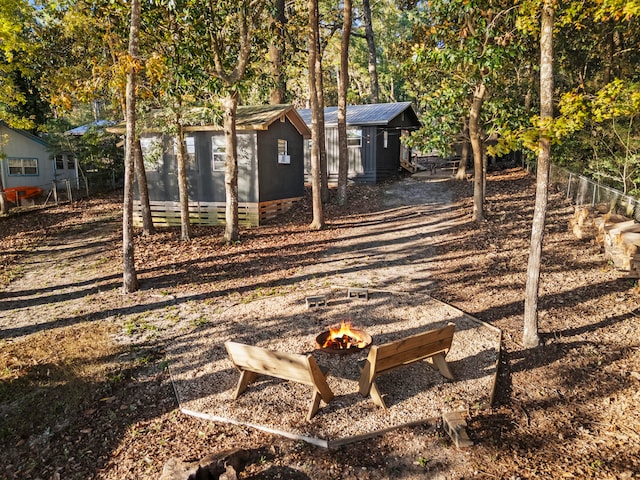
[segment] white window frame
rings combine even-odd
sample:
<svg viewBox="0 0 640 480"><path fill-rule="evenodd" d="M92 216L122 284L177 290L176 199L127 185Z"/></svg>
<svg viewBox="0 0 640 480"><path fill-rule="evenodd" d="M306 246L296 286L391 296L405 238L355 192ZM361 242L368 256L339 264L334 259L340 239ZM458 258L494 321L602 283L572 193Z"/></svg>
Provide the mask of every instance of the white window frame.
<svg viewBox="0 0 640 480"><path fill-rule="evenodd" d="M54 158L55 162L56 171L65 169L64 168L65 163L64 159L64 155L60 154L56 154Z"/></svg>
<svg viewBox="0 0 640 480"><path fill-rule="evenodd" d="M24 157L7 157L7 174L10 176L39 176L39 162L38 158ZM33 173L27 173L27 169L33 169L36 171Z"/></svg>
<svg viewBox="0 0 640 480"><path fill-rule="evenodd" d="M363 134L361 129L349 128L351 129L347 129L347 146L350 148L360 148L362 145L362 138Z"/></svg>
<svg viewBox="0 0 640 480"><path fill-rule="evenodd" d="M141 151L145 168L145 170L150 171L157 170L162 163L163 151L164 151L162 137L160 136L153 136L151 137L141 137L140 140Z"/></svg>
<svg viewBox="0 0 640 480"><path fill-rule="evenodd" d="M187 157L186 161L187 165L187 168L191 168L193 170L197 170L196 151L196 146L195 136L191 135L185 135L184 137ZM173 153L177 160L178 151L177 138L174 138L173 145Z"/></svg>
<svg viewBox="0 0 640 480"><path fill-rule="evenodd" d="M386 149L388 148L388 145L389 133L386 129L383 133L383 148Z"/></svg>
<svg viewBox="0 0 640 480"><path fill-rule="evenodd" d="M212 171L225 171L226 167L226 141L225 136L215 135L212 137L211 146L212 150L211 167Z"/></svg>
<svg viewBox="0 0 640 480"><path fill-rule="evenodd" d="M278 139L278 164L291 164L291 159L288 153L288 141L284 139Z"/></svg>

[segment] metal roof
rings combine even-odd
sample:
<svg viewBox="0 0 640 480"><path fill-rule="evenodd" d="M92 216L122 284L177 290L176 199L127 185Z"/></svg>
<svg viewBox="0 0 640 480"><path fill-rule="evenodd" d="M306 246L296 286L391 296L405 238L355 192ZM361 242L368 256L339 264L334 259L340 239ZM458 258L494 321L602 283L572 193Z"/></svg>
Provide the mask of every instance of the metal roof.
<svg viewBox="0 0 640 480"><path fill-rule="evenodd" d="M351 105L347 106L346 119L347 125L371 126L387 126L392 120L405 111L410 109L417 122L417 117L411 105L411 102L399 102L395 103L390 103ZM337 125L337 121L338 107L326 107L324 111L325 113L325 125ZM307 125L311 125L311 109L299 109L298 112Z"/></svg>
<svg viewBox="0 0 640 480"><path fill-rule="evenodd" d="M82 136L83 135L92 128L104 128L112 126L118 122L107 120L98 120L88 124L82 125L66 131L63 133L66 135Z"/></svg>
<svg viewBox="0 0 640 480"><path fill-rule="evenodd" d="M246 106L237 106L236 119L236 127L238 131L268 130L269 126L279 120L288 119L303 137L310 137L311 133L305 123L296 110L290 105L268 105ZM212 116L202 107L192 107L185 112L183 118L185 132L202 131L223 131L223 126L219 117L206 119L207 116ZM152 126L145 129L147 131L159 131L159 123L156 119L167 115L167 111L155 110L148 115L148 121ZM125 133L126 123L122 122L115 127L108 128L107 131L118 133Z"/></svg>

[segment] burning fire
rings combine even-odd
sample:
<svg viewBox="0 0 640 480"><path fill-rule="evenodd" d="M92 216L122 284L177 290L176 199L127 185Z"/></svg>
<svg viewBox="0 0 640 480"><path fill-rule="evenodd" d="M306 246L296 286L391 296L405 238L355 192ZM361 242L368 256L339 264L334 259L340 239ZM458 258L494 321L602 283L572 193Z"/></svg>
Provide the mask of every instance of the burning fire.
<svg viewBox="0 0 640 480"><path fill-rule="evenodd" d="M345 349L356 348L363 348L367 346L367 342L355 331L351 329L351 322L342 320L341 324L332 326L329 327L329 335L321 348Z"/></svg>

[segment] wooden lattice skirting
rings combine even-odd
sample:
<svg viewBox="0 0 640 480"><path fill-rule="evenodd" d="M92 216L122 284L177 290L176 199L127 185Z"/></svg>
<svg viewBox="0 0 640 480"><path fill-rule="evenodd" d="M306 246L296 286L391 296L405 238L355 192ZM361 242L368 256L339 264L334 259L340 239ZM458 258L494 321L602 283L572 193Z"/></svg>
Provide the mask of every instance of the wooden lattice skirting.
<svg viewBox="0 0 640 480"><path fill-rule="evenodd" d="M289 210L301 197L282 199L264 202L254 203L241 202L238 206L239 224L245 226L257 226ZM225 225L225 210L226 206L224 202L189 202L189 209L190 223L196 225ZM180 206L179 202L165 201L150 201L152 219L155 226L179 226L181 223ZM133 221L135 226L141 226L141 205L137 199L134 203Z"/></svg>

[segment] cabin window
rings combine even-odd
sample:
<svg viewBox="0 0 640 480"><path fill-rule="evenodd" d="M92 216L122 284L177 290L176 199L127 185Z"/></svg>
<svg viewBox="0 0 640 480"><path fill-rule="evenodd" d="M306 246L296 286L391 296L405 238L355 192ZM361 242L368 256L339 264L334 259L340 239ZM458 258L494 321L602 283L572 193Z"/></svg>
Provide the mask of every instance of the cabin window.
<svg viewBox="0 0 640 480"><path fill-rule="evenodd" d="M68 155L67 158L67 169L71 170L75 169L75 157L72 155Z"/></svg>
<svg viewBox="0 0 640 480"><path fill-rule="evenodd" d="M8 170L8 175L21 175L23 176L38 175L38 159L34 158L7 158Z"/></svg>
<svg viewBox="0 0 640 480"><path fill-rule="evenodd" d="M61 154L55 156L55 166L56 170L60 170L64 169L64 159L63 155L59 155Z"/></svg>
<svg viewBox="0 0 640 480"><path fill-rule="evenodd" d="M288 144L287 140L282 139L278 139L278 164L290 164L291 162L290 156L288 153Z"/></svg>
<svg viewBox="0 0 640 480"><path fill-rule="evenodd" d="M195 141L195 137L191 135L186 135L184 138L186 148L186 152L187 158L186 157L187 168L197 170L196 156ZM178 150L177 139L174 139L173 146L173 151L174 155L177 159Z"/></svg>
<svg viewBox="0 0 640 480"><path fill-rule="evenodd" d="M140 142L145 170L149 170L149 171L158 169L161 164L163 153L162 137L158 136L153 137L144 137L140 138Z"/></svg>
<svg viewBox="0 0 640 480"><path fill-rule="evenodd" d="M388 147L388 131L385 130L383 133L383 148L387 149Z"/></svg>
<svg viewBox="0 0 640 480"><path fill-rule="evenodd" d="M347 129L347 143L348 147L358 147L358 148L362 146L362 129Z"/></svg>
<svg viewBox="0 0 640 480"><path fill-rule="evenodd" d="M226 140L224 136L212 136L212 171L224 171L226 162Z"/></svg>

